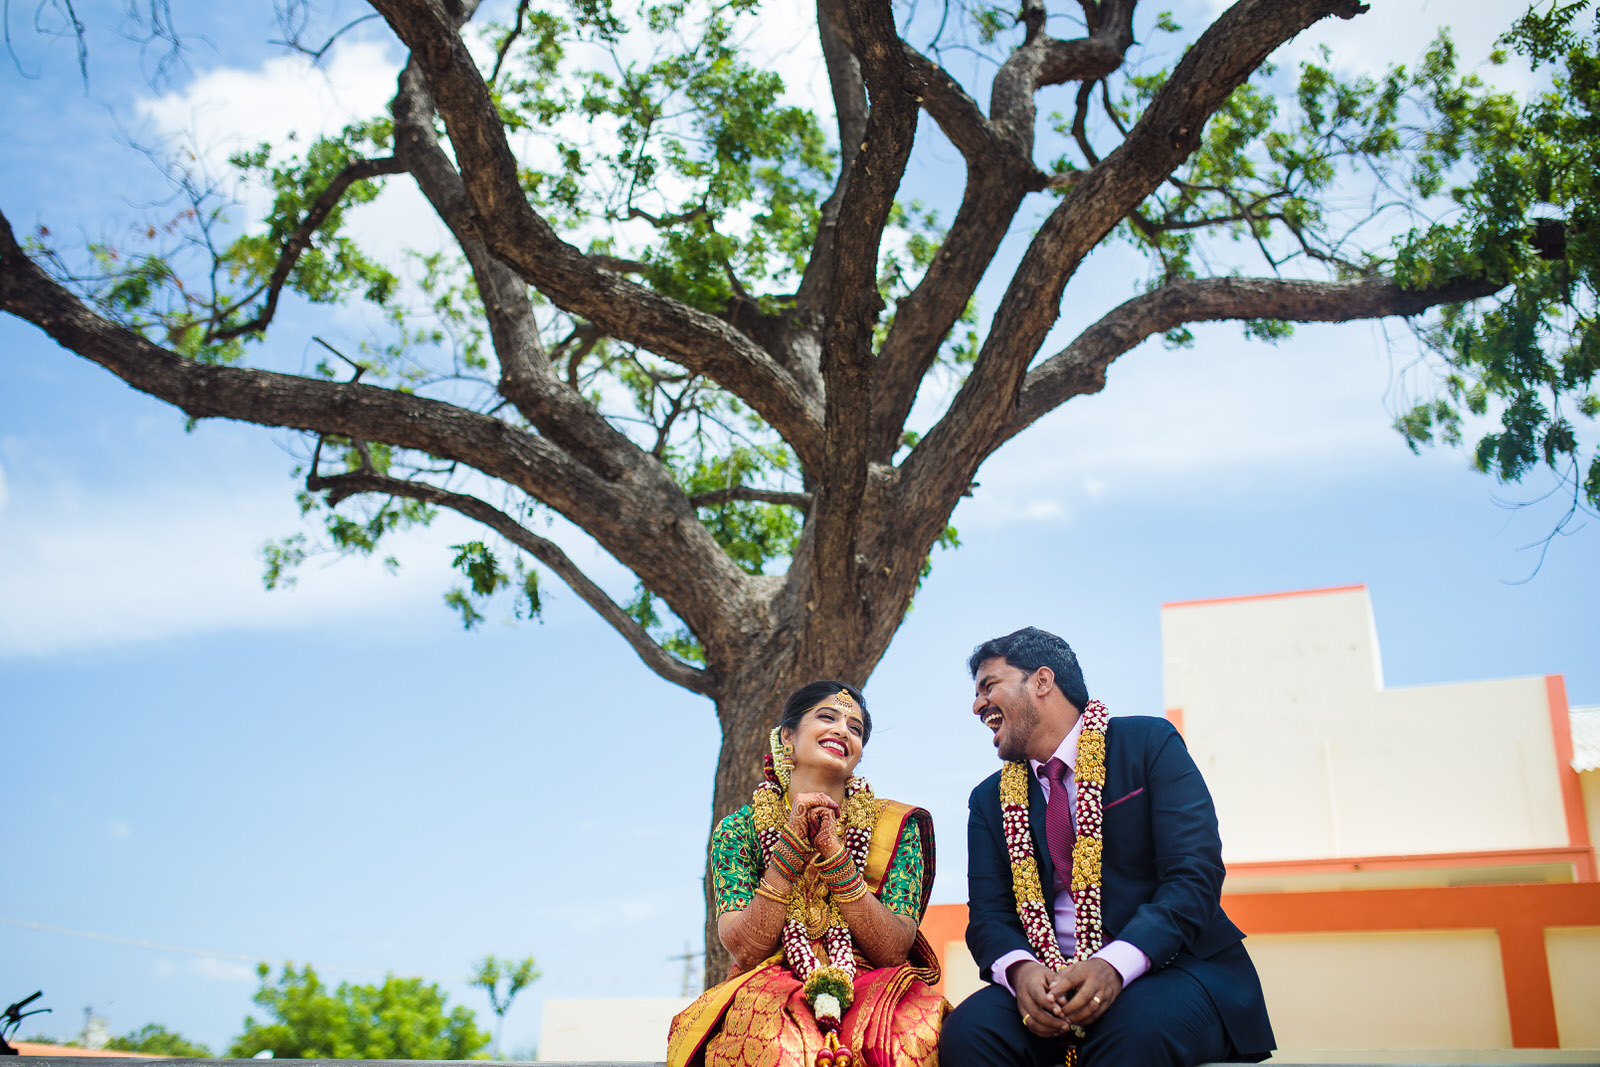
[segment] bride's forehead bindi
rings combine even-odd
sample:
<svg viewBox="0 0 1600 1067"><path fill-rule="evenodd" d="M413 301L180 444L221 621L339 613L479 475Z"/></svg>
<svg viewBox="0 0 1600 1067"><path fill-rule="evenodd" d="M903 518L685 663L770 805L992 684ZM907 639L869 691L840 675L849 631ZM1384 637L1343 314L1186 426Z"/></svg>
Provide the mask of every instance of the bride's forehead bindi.
<svg viewBox="0 0 1600 1067"><path fill-rule="evenodd" d="M841 716L848 721L860 726L864 724L864 717L852 701L848 706L844 706L831 700L813 707L807 715L814 716L827 713L837 716Z"/></svg>

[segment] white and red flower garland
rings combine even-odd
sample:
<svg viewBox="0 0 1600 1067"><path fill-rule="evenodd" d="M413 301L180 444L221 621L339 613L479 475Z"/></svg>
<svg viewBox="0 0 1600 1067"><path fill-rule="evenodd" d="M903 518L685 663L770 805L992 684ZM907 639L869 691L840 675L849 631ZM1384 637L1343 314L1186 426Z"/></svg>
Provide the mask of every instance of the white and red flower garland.
<svg viewBox="0 0 1600 1067"><path fill-rule="evenodd" d="M823 1033L834 1034L853 999L853 986L856 970L850 929L823 885L808 876L791 891L788 913L780 935L786 961L804 985L804 994ZM853 776L847 785L841 820L844 826L843 843L859 871L865 872L878 804L866 779ZM753 821L765 866L769 862L790 809L786 794L788 776L780 758L774 758L774 777L784 782L762 781L752 796ZM807 912L826 907L827 924L821 939L829 960L825 965L817 955L806 920ZM773 731L775 757L778 751L777 730Z"/></svg>
<svg viewBox="0 0 1600 1067"><path fill-rule="evenodd" d="M1088 958L1102 947L1104 936L1102 911L1103 793L1106 771L1106 731L1110 715L1102 702L1090 699L1084 710L1074 771L1077 787L1074 808L1077 836L1074 846L1070 882L1074 903L1075 948L1070 962L1060 953L1051 910L1042 891L1040 872L1029 823L1028 808L1029 767L1026 761L1008 761L1002 769L1000 783L1002 823L1019 917L1037 958L1055 971ZM1083 1028L1074 1026L1074 1032L1081 1037Z"/></svg>

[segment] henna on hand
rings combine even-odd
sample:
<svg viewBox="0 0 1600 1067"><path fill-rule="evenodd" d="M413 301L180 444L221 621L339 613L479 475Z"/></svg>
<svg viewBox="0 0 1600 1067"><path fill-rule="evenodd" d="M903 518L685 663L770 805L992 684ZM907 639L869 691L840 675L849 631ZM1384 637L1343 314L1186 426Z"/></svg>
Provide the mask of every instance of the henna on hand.
<svg viewBox="0 0 1600 1067"><path fill-rule="evenodd" d="M770 864L758 885L758 892L743 909L723 913L717 920L718 938L734 959L734 973L741 973L752 968L773 954L777 947L787 912L787 898L792 889L788 880ZM769 896L759 892L763 887L773 894Z"/></svg>
<svg viewBox="0 0 1600 1067"><path fill-rule="evenodd" d="M811 842L815 833L817 817L821 811L830 811L837 814L839 810L838 804L826 793L818 792L803 793L793 799L787 827L797 833L807 842Z"/></svg>
<svg viewBox="0 0 1600 1067"><path fill-rule="evenodd" d="M843 846L840 832L838 815L832 810L822 809L816 815L816 825L812 834L812 840L821 855L831 856L841 850Z"/></svg>
<svg viewBox="0 0 1600 1067"><path fill-rule="evenodd" d="M838 901L838 908L850 928L851 934L864 955L875 967L896 966L905 962L916 938L917 924L913 918L893 912L869 891L853 901Z"/></svg>

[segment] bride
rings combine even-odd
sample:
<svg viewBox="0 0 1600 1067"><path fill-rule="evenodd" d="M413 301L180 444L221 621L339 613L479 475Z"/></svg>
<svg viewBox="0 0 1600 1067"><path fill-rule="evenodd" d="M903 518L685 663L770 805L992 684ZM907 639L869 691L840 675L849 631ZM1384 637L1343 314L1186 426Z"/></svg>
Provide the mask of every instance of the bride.
<svg viewBox="0 0 1600 1067"><path fill-rule="evenodd" d="M939 981L938 962L917 928L931 890L935 861L931 819L925 810L874 797L866 781L853 775L872 728L862 693L842 682L818 680L789 696L753 801L720 821L711 841L719 938L734 959L731 978L702 995L672 1021L667 1067L936 1067L939 1026L949 1006L931 987Z"/></svg>

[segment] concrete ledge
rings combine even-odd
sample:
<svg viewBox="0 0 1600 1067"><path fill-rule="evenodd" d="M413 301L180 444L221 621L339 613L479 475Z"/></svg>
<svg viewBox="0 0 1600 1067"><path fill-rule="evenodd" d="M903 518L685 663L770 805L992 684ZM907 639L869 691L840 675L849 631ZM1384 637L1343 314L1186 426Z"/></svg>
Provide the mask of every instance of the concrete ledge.
<svg viewBox="0 0 1600 1067"><path fill-rule="evenodd" d="M1285 1050L1265 1062L1286 1067L1413 1067L1438 1064L1470 1064L1476 1067L1520 1067L1543 1064L1556 1065L1600 1064L1600 1050ZM458 1061L301 1059L286 1061L298 1067L501 1067L666 1067L662 1061L500 1061L480 1060ZM0 1058L0 1065L11 1061L21 1067L225 1067L261 1067L274 1061L260 1060L124 1058L120 1057L37 1057Z"/></svg>
<svg viewBox="0 0 1600 1067"><path fill-rule="evenodd" d="M663 1061L542 1061L470 1060L466 1061L299 1059L274 1060L268 1059L199 1059L132 1057L29 1057L0 1057L0 1065L13 1063L20 1067L224 1067L265 1067L275 1062L289 1063L299 1067L666 1067Z"/></svg>

